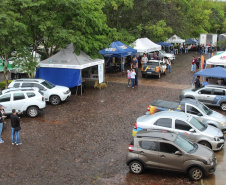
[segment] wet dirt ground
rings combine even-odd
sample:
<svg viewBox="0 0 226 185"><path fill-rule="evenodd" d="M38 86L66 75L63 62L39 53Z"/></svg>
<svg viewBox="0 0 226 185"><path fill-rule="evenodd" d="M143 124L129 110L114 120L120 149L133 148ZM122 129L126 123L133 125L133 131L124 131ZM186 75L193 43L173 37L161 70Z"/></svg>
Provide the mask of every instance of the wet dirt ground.
<svg viewBox="0 0 226 185"><path fill-rule="evenodd" d="M127 82L126 75L121 73L115 74L107 74L108 87L104 89L94 89L91 83L87 83L87 87L84 94L81 96L72 95L67 101L58 106L52 106L48 104L44 111L36 118L21 117L21 124L20 139L23 144L20 146L12 146L10 137L11 135L10 120L6 119L5 129L1 135L5 143L0 145L0 184L93 184L127 184L131 185L146 184L160 185L171 184L222 184L226 179L224 175L226 168L226 156L224 156L224 149L216 153L218 164L217 170L214 175L205 178L199 182L192 182L184 174L159 170L147 170L141 175L135 175L130 173L128 168L125 163L125 156L129 145L132 139L132 129L137 117L141 116L144 114L149 103L156 99L160 99L172 101L179 101L179 94L181 90L190 87L193 75L190 71L190 65L193 55L198 56L195 52L184 55L177 55L175 60L172 65L172 73L164 75L159 79L156 77L141 78L141 74L139 74L139 87L132 89L127 87ZM212 108L216 110L224 114L226 113L217 108Z"/></svg>

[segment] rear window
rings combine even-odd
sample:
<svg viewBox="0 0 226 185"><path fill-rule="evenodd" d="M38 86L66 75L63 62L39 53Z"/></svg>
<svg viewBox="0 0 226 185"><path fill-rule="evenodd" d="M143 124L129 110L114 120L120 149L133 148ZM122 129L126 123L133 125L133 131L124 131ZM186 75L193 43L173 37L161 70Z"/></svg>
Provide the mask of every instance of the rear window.
<svg viewBox="0 0 226 185"><path fill-rule="evenodd" d="M35 96L35 93L31 92L27 92L29 93L26 93L29 99L30 98Z"/></svg>
<svg viewBox="0 0 226 185"><path fill-rule="evenodd" d="M13 86L13 87L18 88L20 85L20 83L15 83Z"/></svg>
<svg viewBox="0 0 226 185"><path fill-rule="evenodd" d="M157 120L154 124L154 125L163 127L172 128L172 119L168 118L161 118Z"/></svg>
<svg viewBox="0 0 226 185"><path fill-rule="evenodd" d="M225 91L220 89L215 89L214 91L214 95L225 95Z"/></svg>
<svg viewBox="0 0 226 185"><path fill-rule="evenodd" d="M22 87L32 87L33 86L32 83L22 83Z"/></svg>
<svg viewBox="0 0 226 185"><path fill-rule="evenodd" d="M25 97L23 93L14 93L13 96L13 98L15 101L25 99Z"/></svg>
<svg viewBox="0 0 226 185"><path fill-rule="evenodd" d="M44 95L44 93L43 92L39 90L38 92L42 95Z"/></svg>
<svg viewBox="0 0 226 185"><path fill-rule="evenodd" d="M140 141L139 144L140 147L146 150L158 151L158 143L153 141Z"/></svg>

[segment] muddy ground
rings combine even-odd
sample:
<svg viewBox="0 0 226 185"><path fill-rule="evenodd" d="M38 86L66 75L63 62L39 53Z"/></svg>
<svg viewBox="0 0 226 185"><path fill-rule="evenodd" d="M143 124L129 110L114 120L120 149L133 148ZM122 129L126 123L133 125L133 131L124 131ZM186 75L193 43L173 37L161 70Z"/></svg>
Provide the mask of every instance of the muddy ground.
<svg viewBox="0 0 226 185"><path fill-rule="evenodd" d="M135 175L130 173L128 168L125 163L125 156L130 142L132 138L132 129L137 117L143 115L146 111L147 105L155 99L160 99L172 101L179 101L179 94L181 90L178 85L191 85L192 78L193 74L190 70L190 65L193 55L198 56L195 52L184 55L177 55L177 59L172 63L172 74L162 75L161 80L154 77L149 77L143 80L139 74L139 86L134 89L128 88L125 83L112 82L111 77L115 77L125 81L126 76L120 73L107 75L108 85L107 89L95 89L87 82L88 86L82 96L77 96L73 95L65 102L58 106L51 106L49 103L39 117L35 118L21 117L21 124L20 139L23 144L20 146L12 146L10 136L11 138L10 120L6 119L5 129L1 135L5 143L0 145L0 184L104 184L199 184L202 182L191 182L184 174L159 170L147 170L143 175ZM161 87L161 82L168 83L163 87ZM219 109L214 109L220 112Z"/></svg>

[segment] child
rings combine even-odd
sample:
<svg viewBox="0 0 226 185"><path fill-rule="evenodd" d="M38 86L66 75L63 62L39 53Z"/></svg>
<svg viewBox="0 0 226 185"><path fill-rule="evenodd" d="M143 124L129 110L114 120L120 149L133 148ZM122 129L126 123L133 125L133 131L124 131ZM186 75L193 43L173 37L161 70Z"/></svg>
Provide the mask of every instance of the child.
<svg viewBox="0 0 226 185"><path fill-rule="evenodd" d="M132 88L134 88L135 84L135 75L136 77L135 69L132 69L131 76Z"/></svg>
<svg viewBox="0 0 226 185"><path fill-rule="evenodd" d="M128 87L130 87L131 79L131 71L129 70L127 70L127 74L128 82Z"/></svg>

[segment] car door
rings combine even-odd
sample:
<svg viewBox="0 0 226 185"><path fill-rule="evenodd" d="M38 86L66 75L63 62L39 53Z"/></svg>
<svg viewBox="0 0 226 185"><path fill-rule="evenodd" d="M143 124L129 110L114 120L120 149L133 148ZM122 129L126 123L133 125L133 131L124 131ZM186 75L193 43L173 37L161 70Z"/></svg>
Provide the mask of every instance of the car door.
<svg viewBox="0 0 226 185"><path fill-rule="evenodd" d="M183 167L184 159L182 152L174 145L172 143L164 142L161 141L159 144L159 168L171 170L182 171L184 171ZM175 152L177 151L181 152L181 155L176 155Z"/></svg>
<svg viewBox="0 0 226 185"><path fill-rule="evenodd" d="M26 98L23 92L16 92L11 94L13 95L12 99L12 106L14 110L15 108L18 112L19 109L21 112L26 110L27 106L27 103Z"/></svg>
<svg viewBox="0 0 226 185"><path fill-rule="evenodd" d="M185 112L190 115L195 117L199 117L204 115L203 114L198 108L193 106L194 105L188 104L186 104L185 108Z"/></svg>
<svg viewBox="0 0 226 185"><path fill-rule="evenodd" d="M196 140L197 134L195 130L197 129L194 128L189 124L183 120L175 119L175 131L179 133L180 133L181 136L193 142L197 141ZM189 130L194 129L194 131L192 132Z"/></svg>
<svg viewBox="0 0 226 185"><path fill-rule="evenodd" d="M138 141L138 148L137 150L139 154L139 158L148 166L146 167L151 167L158 168L159 166L159 160L158 162L159 154L159 149L158 142L154 141L151 141L143 138Z"/></svg>
<svg viewBox="0 0 226 185"><path fill-rule="evenodd" d="M153 124L152 128L154 129L158 129L167 130L173 131L172 126L172 119L170 118L158 118Z"/></svg>
<svg viewBox="0 0 226 185"><path fill-rule="evenodd" d="M199 100L199 101L204 103L205 104L211 104L211 103L213 100L215 96L212 94L212 89L210 88L204 88L198 91L197 100Z"/></svg>
<svg viewBox="0 0 226 185"><path fill-rule="evenodd" d="M4 109L6 113L7 114L11 114L12 112L11 96L11 93L7 94L0 96L0 104L2 104Z"/></svg>
<svg viewBox="0 0 226 185"><path fill-rule="evenodd" d="M223 89L214 89L213 92L214 97L215 96L211 103L211 104L216 105L221 99L225 99L226 98L225 94L225 90Z"/></svg>

